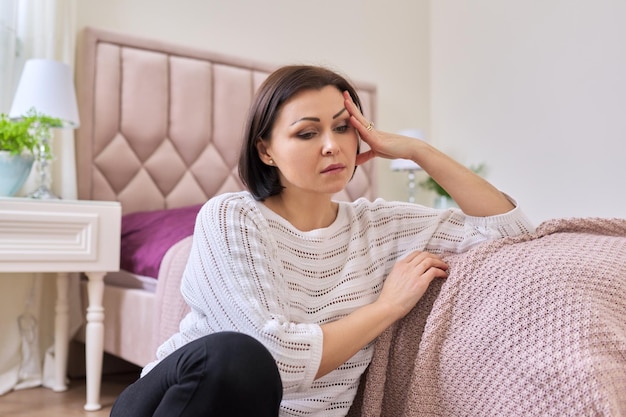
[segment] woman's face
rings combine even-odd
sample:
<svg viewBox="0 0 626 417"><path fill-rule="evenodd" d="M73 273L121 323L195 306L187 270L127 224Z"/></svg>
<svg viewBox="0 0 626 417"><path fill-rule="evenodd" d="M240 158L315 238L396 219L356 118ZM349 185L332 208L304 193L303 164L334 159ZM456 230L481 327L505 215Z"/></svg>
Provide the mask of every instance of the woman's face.
<svg viewBox="0 0 626 417"><path fill-rule="evenodd" d="M281 185L286 189L282 192L305 192L333 194L342 190L351 178L354 172L358 141L358 134L349 121L350 116L345 108L343 94L335 86L327 86L320 90L303 90L284 103L278 114L269 141L260 141L257 145L261 159L265 162L278 168Z"/></svg>

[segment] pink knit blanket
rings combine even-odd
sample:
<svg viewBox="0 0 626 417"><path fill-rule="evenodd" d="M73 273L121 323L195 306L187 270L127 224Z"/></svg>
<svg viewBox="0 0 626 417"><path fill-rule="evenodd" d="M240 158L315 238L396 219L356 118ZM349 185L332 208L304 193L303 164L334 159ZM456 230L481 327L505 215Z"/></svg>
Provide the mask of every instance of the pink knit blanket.
<svg viewBox="0 0 626 417"><path fill-rule="evenodd" d="M373 360L349 416L437 416L626 416L626 219L557 219L541 224L534 234L503 239L483 244L465 253L445 256L452 270L448 279L435 282L411 314L381 335L377 341Z"/></svg>

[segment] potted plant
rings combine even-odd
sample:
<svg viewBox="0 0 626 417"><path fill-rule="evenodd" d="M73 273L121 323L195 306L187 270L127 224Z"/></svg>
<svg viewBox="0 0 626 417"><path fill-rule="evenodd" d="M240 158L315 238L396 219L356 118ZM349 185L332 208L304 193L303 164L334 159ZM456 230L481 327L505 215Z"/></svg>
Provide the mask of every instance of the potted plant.
<svg viewBox="0 0 626 417"><path fill-rule="evenodd" d="M423 188L432 191L437 195L434 204L434 208L443 208L456 207L456 204L452 198L447 191L436 182L433 178L429 176L423 181L418 184ZM476 166L470 166L470 168L474 173L481 174L484 170L484 164L480 164Z"/></svg>
<svg viewBox="0 0 626 417"><path fill-rule="evenodd" d="M41 138L49 137L51 128L62 126L61 120L38 113L33 109L24 116L18 119L11 119L7 114L0 114L0 196L12 196L19 190L29 175L35 157L41 154L49 158L50 154L47 141L42 141Z"/></svg>

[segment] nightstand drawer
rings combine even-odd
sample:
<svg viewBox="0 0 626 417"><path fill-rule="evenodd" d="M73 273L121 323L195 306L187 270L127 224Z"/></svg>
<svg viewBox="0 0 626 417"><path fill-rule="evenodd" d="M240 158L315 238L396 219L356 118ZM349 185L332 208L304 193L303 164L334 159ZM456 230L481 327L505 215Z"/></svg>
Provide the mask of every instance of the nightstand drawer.
<svg viewBox="0 0 626 417"><path fill-rule="evenodd" d="M65 200L37 200L17 198L0 199L0 272L56 272L117 271L119 267L119 257L121 208L119 202L108 202Z"/></svg>

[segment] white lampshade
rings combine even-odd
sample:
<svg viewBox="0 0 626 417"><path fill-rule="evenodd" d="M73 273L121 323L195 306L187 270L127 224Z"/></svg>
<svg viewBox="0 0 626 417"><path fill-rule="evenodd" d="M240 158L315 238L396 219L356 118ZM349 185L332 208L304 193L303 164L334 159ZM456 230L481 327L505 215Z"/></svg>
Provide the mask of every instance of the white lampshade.
<svg viewBox="0 0 626 417"><path fill-rule="evenodd" d="M26 62L16 91L10 112L8 117L17 118L24 116L33 108L40 114L60 119L65 126L75 128L79 126L79 117L71 68L67 65L58 61L43 59L31 59Z"/></svg>
<svg viewBox="0 0 626 417"><path fill-rule="evenodd" d="M395 159L390 162L390 169L393 171L418 171L422 169L418 164L411 160L403 159ZM424 140L425 137L423 132L419 129L407 129L397 132L401 135Z"/></svg>

